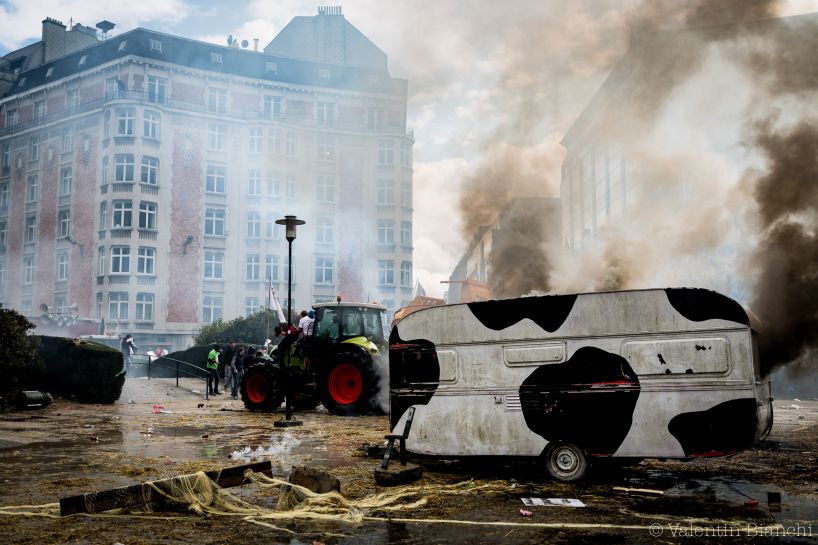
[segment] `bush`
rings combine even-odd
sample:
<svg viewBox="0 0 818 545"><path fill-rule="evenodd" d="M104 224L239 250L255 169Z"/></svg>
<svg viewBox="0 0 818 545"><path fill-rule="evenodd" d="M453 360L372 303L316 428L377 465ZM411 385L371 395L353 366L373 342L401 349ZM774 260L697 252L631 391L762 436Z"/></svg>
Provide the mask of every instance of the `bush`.
<svg viewBox="0 0 818 545"><path fill-rule="evenodd" d="M206 370L206 362L208 354L212 348L212 345L207 345L199 346L197 345L182 351L173 352L159 358L152 363L151 376L156 377L174 377L176 373L176 361L184 362L195 366L203 370ZM194 371L180 364L180 376L191 376Z"/></svg>
<svg viewBox="0 0 818 545"><path fill-rule="evenodd" d="M20 389L35 388L38 381L42 376L43 367L37 351L37 338L27 334L36 326L25 317L13 310L4 308L0 304L0 347L2 347L2 357L0 357L0 384L0 395L6 396Z"/></svg>
<svg viewBox="0 0 818 545"><path fill-rule="evenodd" d="M195 345L205 345L217 343L226 344L233 339L239 344L248 344L257 345L262 344L267 336L272 337L274 328L278 323L277 313L268 309L262 309L247 317L240 317L226 322L218 321L202 327L199 333L194 339Z"/></svg>
<svg viewBox="0 0 818 545"><path fill-rule="evenodd" d="M120 397L125 379L122 353L118 350L95 342L59 337L41 336L40 341L40 355L45 363L46 371L44 386L49 392L66 396L75 396L81 403L112 403Z"/></svg>

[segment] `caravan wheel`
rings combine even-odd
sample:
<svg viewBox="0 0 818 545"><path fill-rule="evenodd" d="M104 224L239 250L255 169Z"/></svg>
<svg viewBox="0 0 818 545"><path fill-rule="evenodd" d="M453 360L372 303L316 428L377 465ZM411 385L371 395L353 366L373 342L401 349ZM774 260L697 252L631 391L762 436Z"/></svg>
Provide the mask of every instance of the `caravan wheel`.
<svg viewBox="0 0 818 545"><path fill-rule="evenodd" d="M582 449L572 443L562 442L557 442L546 449L545 460L546 468L551 477L562 482L573 482L581 479L586 475L589 465L587 456Z"/></svg>

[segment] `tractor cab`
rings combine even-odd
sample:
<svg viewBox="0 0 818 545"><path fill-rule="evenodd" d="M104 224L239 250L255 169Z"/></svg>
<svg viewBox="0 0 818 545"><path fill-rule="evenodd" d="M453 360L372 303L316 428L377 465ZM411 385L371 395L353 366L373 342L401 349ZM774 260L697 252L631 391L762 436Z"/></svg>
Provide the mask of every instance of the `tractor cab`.
<svg viewBox="0 0 818 545"><path fill-rule="evenodd" d="M316 313L314 331L313 336L320 341L327 341L331 344L341 343L364 338L382 349L386 344L383 326L386 308L381 305L366 303L326 303L313 305Z"/></svg>

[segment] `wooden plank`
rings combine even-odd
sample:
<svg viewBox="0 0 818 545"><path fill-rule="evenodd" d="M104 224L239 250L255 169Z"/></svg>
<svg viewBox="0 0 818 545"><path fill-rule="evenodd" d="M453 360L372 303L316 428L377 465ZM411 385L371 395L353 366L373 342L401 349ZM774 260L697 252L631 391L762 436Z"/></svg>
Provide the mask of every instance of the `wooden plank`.
<svg viewBox="0 0 818 545"><path fill-rule="evenodd" d="M153 489L145 484L139 484L63 498L60 499L60 515L65 516L80 513L93 513L131 506L151 501L156 493ZM272 462L265 461L204 472L208 477L216 482L220 487L226 488L248 483L243 474L248 470L272 477ZM184 475L153 482L160 486L171 483L175 479L189 477Z"/></svg>
<svg viewBox="0 0 818 545"><path fill-rule="evenodd" d="M640 494L653 495L664 495L664 491L660 490L639 488L630 488L618 486L614 486L612 490L628 493Z"/></svg>

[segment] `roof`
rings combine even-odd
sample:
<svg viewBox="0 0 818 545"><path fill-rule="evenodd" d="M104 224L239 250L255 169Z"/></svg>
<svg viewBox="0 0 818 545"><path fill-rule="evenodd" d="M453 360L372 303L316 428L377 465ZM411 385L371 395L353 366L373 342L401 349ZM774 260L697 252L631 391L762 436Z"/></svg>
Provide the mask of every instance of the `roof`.
<svg viewBox="0 0 818 545"><path fill-rule="evenodd" d="M356 307L361 307L378 310L387 310L386 306L376 303L372 303L350 302L343 301L341 302L335 302L317 303L311 306L314 308L341 307L345 308Z"/></svg>
<svg viewBox="0 0 818 545"><path fill-rule="evenodd" d="M385 69L347 67L278 56L235 48L230 48L138 28L20 73L17 82L4 96L16 94L59 80L127 56L133 55L143 58L219 73L233 77L243 77L284 83L389 94L406 96L407 80L391 78ZM211 62L211 53L221 54L221 64ZM150 47L150 40L158 40L161 44L161 51ZM269 71L267 63L275 63L275 71ZM82 57L87 57L81 68L78 64ZM321 77L321 68L327 68L323 75L329 77ZM49 76L48 71L53 68Z"/></svg>
<svg viewBox="0 0 818 545"><path fill-rule="evenodd" d="M373 43L339 13L331 14L320 12L315 16L296 16L285 27L264 49L266 53L304 60L354 66L377 70L387 70L387 55Z"/></svg>

